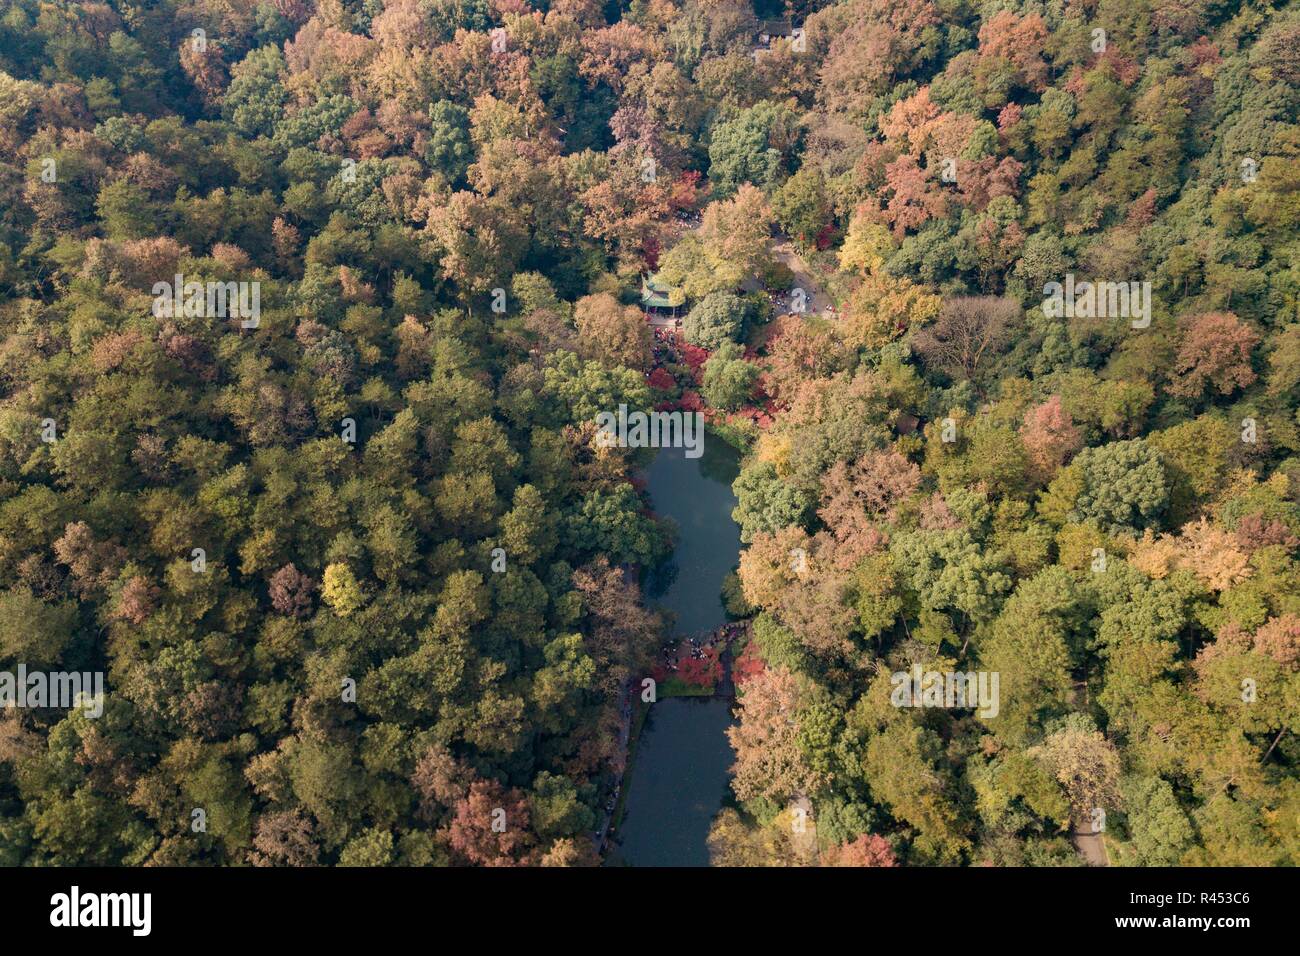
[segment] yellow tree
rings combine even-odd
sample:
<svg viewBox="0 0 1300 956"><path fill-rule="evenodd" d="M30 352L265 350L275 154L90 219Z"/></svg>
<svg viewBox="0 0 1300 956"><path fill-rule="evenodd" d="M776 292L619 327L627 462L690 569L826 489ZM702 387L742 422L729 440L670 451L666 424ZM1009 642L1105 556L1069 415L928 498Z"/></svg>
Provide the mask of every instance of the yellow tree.
<svg viewBox="0 0 1300 956"><path fill-rule="evenodd" d="M853 292L847 304L840 327L844 341L853 347L877 350L905 333L908 329L921 326L937 316L942 306L941 298L908 279L890 276L882 272L871 272Z"/></svg>

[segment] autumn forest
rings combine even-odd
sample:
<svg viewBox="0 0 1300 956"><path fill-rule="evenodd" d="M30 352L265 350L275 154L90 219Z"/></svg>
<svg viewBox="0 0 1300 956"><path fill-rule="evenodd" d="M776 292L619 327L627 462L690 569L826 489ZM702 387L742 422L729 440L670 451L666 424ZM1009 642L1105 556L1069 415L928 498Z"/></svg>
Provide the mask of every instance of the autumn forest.
<svg viewBox="0 0 1300 956"><path fill-rule="evenodd" d="M1219 0L0 0L0 864L7 866L594 866L612 861L645 717L672 695L728 694L727 792L701 848L713 866L1288 866L1300 864L1300 2ZM721 569L722 642L687 654L655 584L688 536L646 492L655 447L609 437L599 421L622 410L702 422L702 442L731 450L738 550Z"/></svg>

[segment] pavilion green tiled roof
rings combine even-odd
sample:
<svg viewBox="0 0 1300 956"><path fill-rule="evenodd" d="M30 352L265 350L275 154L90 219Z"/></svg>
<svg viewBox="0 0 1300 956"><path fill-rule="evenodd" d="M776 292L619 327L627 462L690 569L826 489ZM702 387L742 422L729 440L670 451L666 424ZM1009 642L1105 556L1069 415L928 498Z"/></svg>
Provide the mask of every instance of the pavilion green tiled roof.
<svg viewBox="0 0 1300 956"><path fill-rule="evenodd" d="M679 304L672 301L673 288L660 280L655 273L650 275L642 277L641 303L644 308L672 308Z"/></svg>

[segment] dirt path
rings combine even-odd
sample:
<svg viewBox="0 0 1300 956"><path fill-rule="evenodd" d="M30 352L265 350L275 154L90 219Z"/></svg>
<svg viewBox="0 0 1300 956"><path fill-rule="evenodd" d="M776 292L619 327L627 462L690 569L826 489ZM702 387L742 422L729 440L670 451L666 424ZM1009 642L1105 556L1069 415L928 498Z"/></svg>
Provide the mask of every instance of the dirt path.
<svg viewBox="0 0 1300 956"><path fill-rule="evenodd" d="M793 276L792 287L802 289L806 295L806 313L832 319L836 317L831 298L826 293L788 236L778 235L772 242L770 252L773 258L789 269ZM698 234L700 227L699 220L682 224L677 240L688 234ZM786 293L773 296L778 312L784 312L790 305L791 295ZM745 292L759 291L761 286L757 279L751 277L742 287Z"/></svg>
<svg viewBox="0 0 1300 956"><path fill-rule="evenodd" d="M1101 834L1097 832L1089 833L1076 831L1071 834L1071 838L1076 848L1090 866L1109 866L1109 860Z"/></svg>
<svg viewBox="0 0 1300 956"><path fill-rule="evenodd" d="M818 283L811 270L798 252L789 238L783 237L775 240L771 249L772 256L790 270L794 277L793 286L802 289L807 295L807 313L830 318L834 317L831 300Z"/></svg>
<svg viewBox="0 0 1300 956"><path fill-rule="evenodd" d="M626 770L626 765L630 743L630 736L633 712L632 694L636 692L633 683L629 681L623 691L620 709L619 744L616 752L622 757L612 768L618 781L610 797L602 808L599 823L593 835L593 840L597 855L602 854L605 850L613 817L621 792Z"/></svg>
<svg viewBox="0 0 1300 956"><path fill-rule="evenodd" d="M789 800L787 807L790 811L792 828L791 841L796 854L804 861L805 865L815 865L817 857L817 839L812 802L806 795L799 794Z"/></svg>

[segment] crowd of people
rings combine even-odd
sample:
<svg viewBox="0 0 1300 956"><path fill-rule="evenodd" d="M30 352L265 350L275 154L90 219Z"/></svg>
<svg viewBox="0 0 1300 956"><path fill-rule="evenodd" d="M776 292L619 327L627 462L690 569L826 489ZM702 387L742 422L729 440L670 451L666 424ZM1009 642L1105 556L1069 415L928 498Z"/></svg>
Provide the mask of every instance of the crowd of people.
<svg viewBox="0 0 1300 956"><path fill-rule="evenodd" d="M688 635L675 638L664 646L664 668L669 672L677 671L683 661L688 659L703 660L706 656L718 653L745 629L747 622L732 622L723 625L713 631L695 635Z"/></svg>

